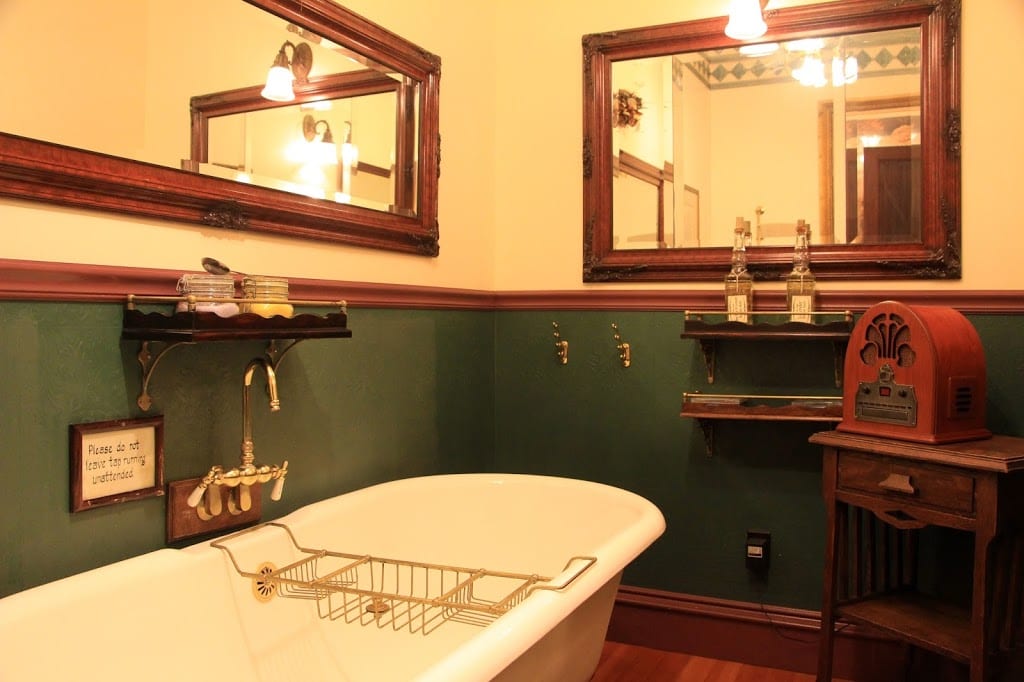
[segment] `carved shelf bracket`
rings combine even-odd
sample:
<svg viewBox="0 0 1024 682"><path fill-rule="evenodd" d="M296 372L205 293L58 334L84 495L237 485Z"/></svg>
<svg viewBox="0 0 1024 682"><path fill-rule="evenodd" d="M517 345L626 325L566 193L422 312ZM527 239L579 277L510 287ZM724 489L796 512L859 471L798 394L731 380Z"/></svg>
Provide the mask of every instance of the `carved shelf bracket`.
<svg viewBox="0 0 1024 682"><path fill-rule="evenodd" d="M706 368L707 376L707 382L713 385L715 376L715 342L712 340L700 339L699 344Z"/></svg>

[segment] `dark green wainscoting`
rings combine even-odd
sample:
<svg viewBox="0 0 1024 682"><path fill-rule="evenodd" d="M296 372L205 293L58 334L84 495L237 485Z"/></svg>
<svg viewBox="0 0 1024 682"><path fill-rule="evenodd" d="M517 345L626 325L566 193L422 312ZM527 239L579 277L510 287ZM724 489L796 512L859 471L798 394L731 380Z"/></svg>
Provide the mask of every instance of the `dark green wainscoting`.
<svg viewBox="0 0 1024 682"><path fill-rule="evenodd" d="M698 343L681 339L682 314L634 312L506 312L496 319L496 469L588 478L627 488L647 497L661 508L667 520L666 534L626 570L625 584L698 595L813 609L820 607L823 554L824 512L820 491L821 453L805 439L822 425L772 422L720 422L714 430L714 451L709 457L697 422L679 417L682 392L840 394L833 381L832 345L806 341L724 342L718 346L715 384L709 386ZM972 317L987 351L989 427L995 432L1024 436L1024 345L1018 342L1023 323L1018 316ZM748 573L743 556L746 529L762 528L772 532L771 567L763 580ZM958 570L951 559L971 556L956 537L930 542L927 549L942 557L946 571ZM626 370L618 363L611 328L613 322L632 349L632 366ZM569 341L569 364L555 362L551 323L557 320L561 337Z"/></svg>
<svg viewBox="0 0 1024 682"><path fill-rule="evenodd" d="M254 437L257 461L273 464L288 458L290 473L281 502L264 501L264 518L275 517L311 502L386 480L426 474L482 470L493 447L493 314L489 312L350 310L353 338L304 341L284 358L279 368L280 412L270 413L264 401L254 400ZM121 306L114 304L0 303L0 454L0 595L164 546L164 498L151 498L70 514L68 425L144 415L135 404L141 379L135 357L139 344L120 340ZM257 342L215 342L174 348L160 361L151 383L152 413L165 418L165 478L169 481L202 475L212 465L237 463L241 438L242 372L248 360L262 354L264 346ZM253 396L262 395L263 377L255 377Z"/></svg>
<svg viewBox="0 0 1024 682"><path fill-rule="evenodd" d="M586 478L633 490L659 505L669 530L626 571L626 584L691 594L814 609L820 602L824 517L820 493L820 452L805 441L815 425L761 422L720 423L710 457L697 422L679 417L682 391L834 394L832 346L810 342L731 342L720 345L715 385L708 386L698 344L681 338L681 312L400 310L354 308L348 317L354 338L303 342L283 360L279 375L281 411L273 415L257 400L254 425L257 460L268 462L290 459L290 473L282 502L265 502L264 518L272 518L314 501L385 480L425 474L471 471L527 472ZM121 306L114 304L0 302L0 471L0 595L164 546L164 500L155 497L70 515L67 425L143 415L134 404L140 381L135 344L119 341ZM241 436L241 375L246 362L264 349L256 342L218 342L176 348L163 359L152 380L153 411L165 417L167 481L201 475L211 464L235 462ZM993 431L1024 436L1024 346L1018 342L1022 324L1019 316L971 316L987 349L989 426ZM750 576L742 558L746 529L770 529L773 537L771 566L765 579ZM621 366L611 324L632 348L632 367ZM569 363L556 360L552 321L569 345ZM950 557L940 540L933 550Z"/></svg>

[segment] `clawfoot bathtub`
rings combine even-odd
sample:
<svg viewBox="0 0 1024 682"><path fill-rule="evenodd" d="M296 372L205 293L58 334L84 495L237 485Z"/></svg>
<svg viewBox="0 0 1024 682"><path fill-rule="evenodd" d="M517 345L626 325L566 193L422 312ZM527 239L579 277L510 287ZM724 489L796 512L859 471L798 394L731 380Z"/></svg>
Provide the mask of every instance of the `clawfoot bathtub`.
<svg viewBox="0 0 1024 682"><path fill-rule="evenodd" d="M664 518L654 505L633 493L596 483L554 477L498 474L463 474L411 478L382 484L308 505L272 523L182 549L162 549L0 599L0 681L52 679L105 680L324 680L445 682L497 680L587 681L597 664L622 569L664 532Z"/></svg>

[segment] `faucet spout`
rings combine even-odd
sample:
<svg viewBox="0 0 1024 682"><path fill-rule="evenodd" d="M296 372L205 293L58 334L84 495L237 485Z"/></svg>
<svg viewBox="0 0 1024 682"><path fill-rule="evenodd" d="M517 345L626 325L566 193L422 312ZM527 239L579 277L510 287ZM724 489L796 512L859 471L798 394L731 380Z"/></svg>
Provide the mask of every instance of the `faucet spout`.
<svg viewBox="0 0 1024 682"><path fill-rule="evenodd" d="M267 379L267 390L269 397L269 403L271 411L278 411L280 408L280 404L277 387L276 374L271 364L264 358L257 358L250 361L246 367L244 375L244 385L245 397L247 397L249 388L251 385L253 376L257 367L262 367L266 373Z"/></svg>
<svg viewBox="0 0 1024 682"><path fill-rule="evenodd" d="M254 460L254 450L252 430L252 412L250 390L254 373L258 367L262 367L267 376L267 390L269 397L269 404L271 411L278 411L280 408L275 371L267 360L262 358L257 358L250 361L245 369L243 380L243 436L241 448L241 462L243 467L251 467Z"/></svg>

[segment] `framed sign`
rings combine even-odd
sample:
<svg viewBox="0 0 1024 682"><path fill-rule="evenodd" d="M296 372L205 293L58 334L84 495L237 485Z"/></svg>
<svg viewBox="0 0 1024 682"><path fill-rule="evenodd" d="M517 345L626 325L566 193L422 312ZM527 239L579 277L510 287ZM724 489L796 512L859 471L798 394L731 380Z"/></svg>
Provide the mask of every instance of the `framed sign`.
<svg viewBox="0 0 1024 682"><path fill-rule="evenodd" d="M75 512L140 498L163 495L164 435L163 416L110 421L70 425L69 430L71 465L71 511Z"/></svg>

